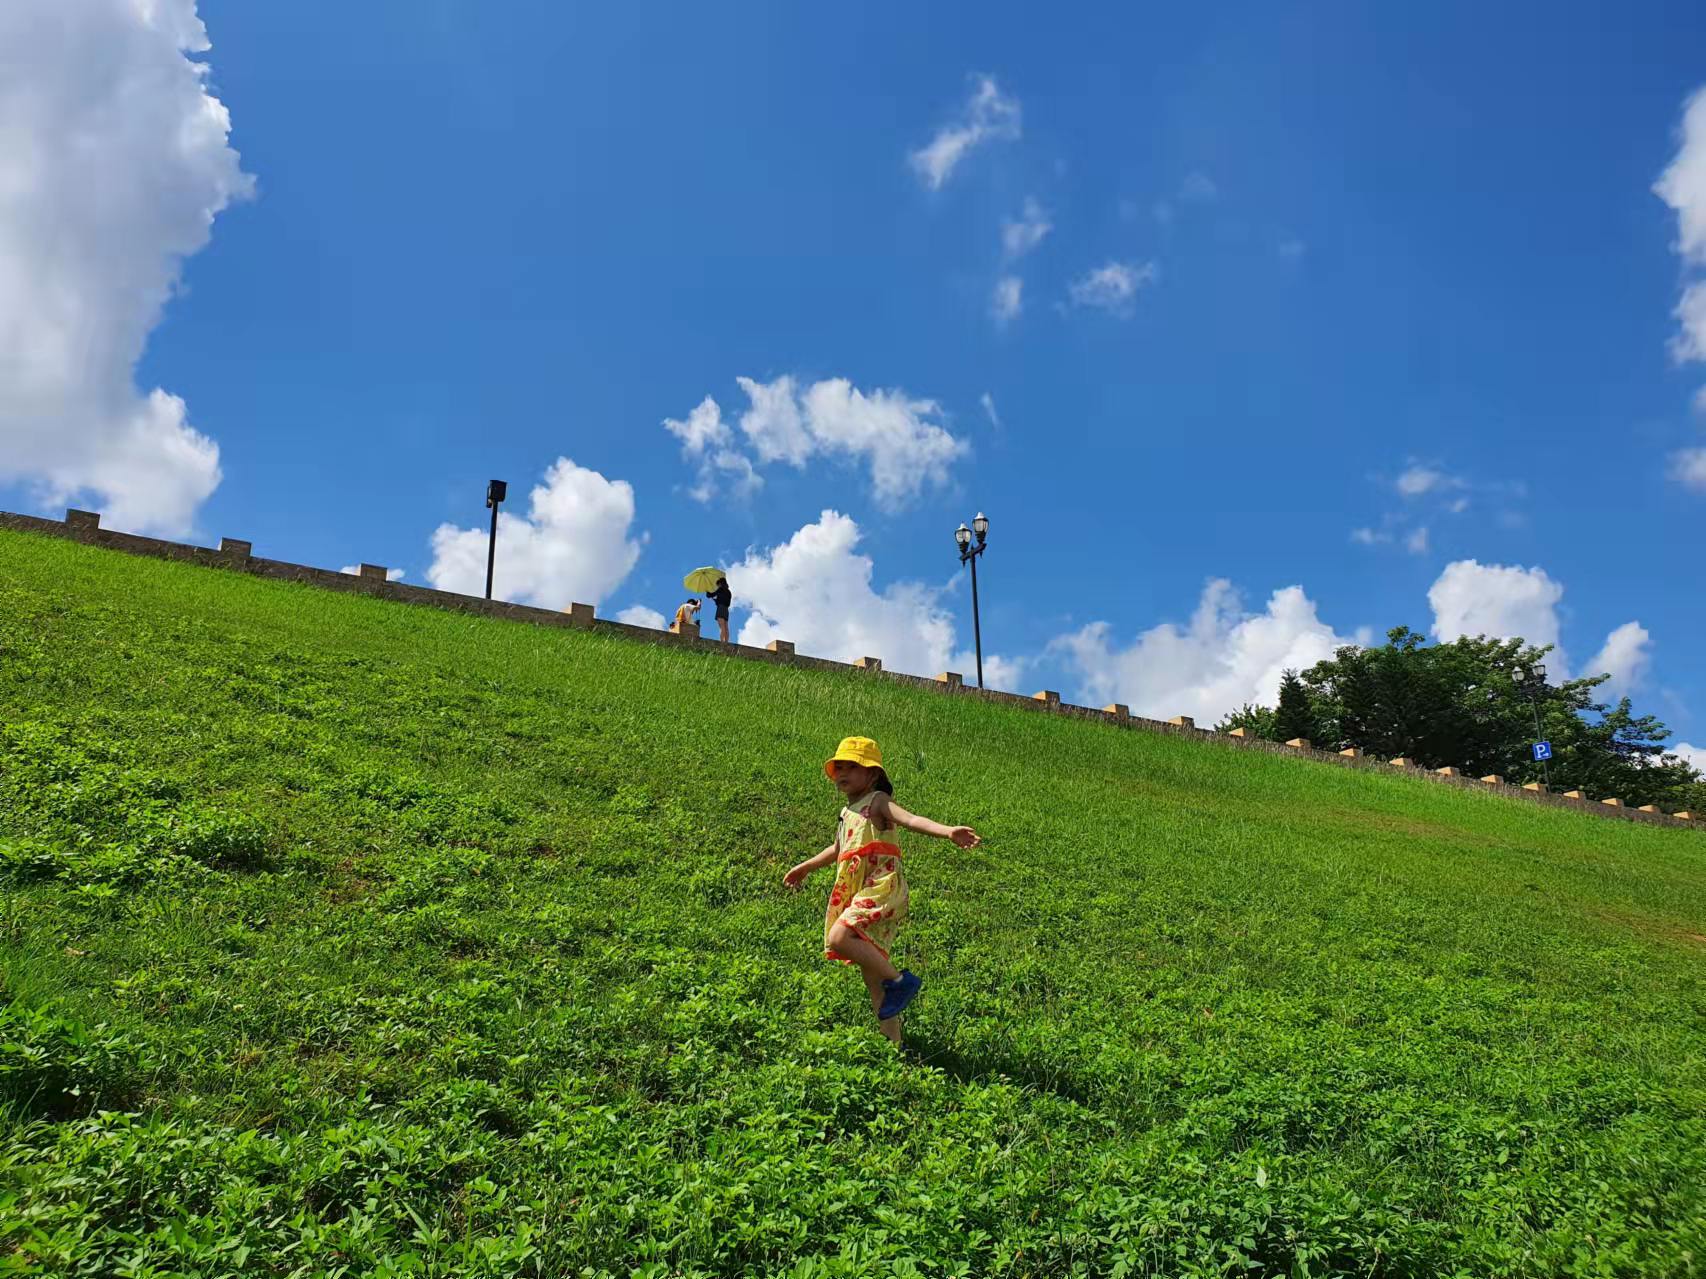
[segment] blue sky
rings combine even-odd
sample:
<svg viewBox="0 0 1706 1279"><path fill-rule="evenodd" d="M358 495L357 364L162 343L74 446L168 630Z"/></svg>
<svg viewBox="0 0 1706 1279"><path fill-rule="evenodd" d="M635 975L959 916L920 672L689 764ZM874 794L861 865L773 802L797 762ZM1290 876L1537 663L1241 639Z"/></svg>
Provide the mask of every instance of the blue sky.
<svg viewBox="0 0 1706 1279"><path fill-rule="evenodd" d="M1504 5L1120 7L1042 20L1035 6L492 6L454 0L265 6L205 0L207 95L229 111L229 132L181 167L212 231L133 233L190 216L142 175L101 239L118 264L87 288L142 350L126 391L181 396L187 426L217 445L164 516L132 493L133 523L253 539L258 553L328 565L386 562L416 581L464 585L488 477L508 478L518 518L546 485L538 518L499 543L529 560L506 593L558 605L596 593L602 612L674 608L683 570L714 561L748 570L734 625L822 651L889 644L900 665L963 659L971 628L950 531L981 507L993 521L982 577L986 644L1010 684L1206 715L1268 689L1279 667L1393 625L1557 633L1573 674L1604 652L1625 686L1687 739L1706 740L1706 665L1698 566L1706 518L1700 363L1676 359L1691 216L1706 221L1706 191L1684 180L1667 203L1652 187L1680 155L1685 104L1706 81L1706 14L1696 4ZM31 510L114 502L116 433L63 457L1 393L25 460L0 467L0 505ZM102 0L87 35L168 74L130 0ZM92 100L107 91L66 48L31 60L41 102ZM111 283L137 243L154 244L136 296L180 282L158 316ZM135 128L112 140L111 188L152 143ZM48 216L13 211L4 250L22 258ZM181 61L193 0L170 0L166 51ZM711 396L696 456L671 431ZM19 114L52 157L57 116L42 108ZM772 395L758 414L739 377Z"/></svg>

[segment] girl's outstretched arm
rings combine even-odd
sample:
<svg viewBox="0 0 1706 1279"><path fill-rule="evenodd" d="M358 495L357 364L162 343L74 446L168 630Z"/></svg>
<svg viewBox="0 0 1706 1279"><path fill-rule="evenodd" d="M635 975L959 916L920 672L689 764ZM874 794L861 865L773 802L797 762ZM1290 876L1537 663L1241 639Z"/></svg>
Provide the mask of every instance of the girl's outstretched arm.
<svg viewBox="0 0 1706 1279"><path fill-rule="evenodd" d="M922 834L951 840L959 847L970 848L978 845L982 840L973 829L967 826L948 826L910 812L885 796L878 801L891 824Z"/></svg>
<svg viewBox="0 0 1706 1279"><path fill-rule="evenodd" d="M836 856L836 846L832 843L818 854L794 866L784 875L784 885L791 889L798 888L813 871L834 861Z"/></svg>

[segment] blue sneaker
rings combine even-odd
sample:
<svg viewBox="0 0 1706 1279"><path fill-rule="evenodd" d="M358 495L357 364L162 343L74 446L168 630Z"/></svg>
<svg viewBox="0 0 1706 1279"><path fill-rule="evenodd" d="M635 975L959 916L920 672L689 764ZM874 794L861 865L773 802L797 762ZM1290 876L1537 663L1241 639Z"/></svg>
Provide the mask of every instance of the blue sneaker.
<svg viewBox="0 0 1706 1279"><path fill-rule="evenodd" d="M879 1021L886 1021L901 1014L917 995L922 985L922 979L908 970L903 970L897 978L883 981L885 996L878 1013Z"/></svg>

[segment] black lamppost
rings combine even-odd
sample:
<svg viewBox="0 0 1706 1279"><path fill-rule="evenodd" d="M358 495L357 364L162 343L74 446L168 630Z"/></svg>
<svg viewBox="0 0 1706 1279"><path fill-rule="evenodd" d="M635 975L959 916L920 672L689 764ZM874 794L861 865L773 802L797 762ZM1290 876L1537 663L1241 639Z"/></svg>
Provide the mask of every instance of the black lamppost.
<svg viewBox="0 0 1706 1279"><path fill-rule="evenodd" d="M492 511L488 549L488 559L485 594L487 600L492 599L493 577L495 562L495 541L498 524L498 508L507 495L507 483L500 480L490 480L488 486L485 505Z"/></svg>
<svg viewBox="0 0 1706 1279"><path fill-rule="evenodd" d="M1518 666L1514 672L1517 690L1530 701L1536 732L1535 741L1537 745L1544 738L1537 703L1546 687L1546 667L1541 664ZM1540 759L1544 784L1550 788L1549 769L1546 759Z"/></svg>
<svg viewBox="0 0 1706 1279"><path fill-rule="evenodd" d="M980 689L984 686L981 655L981 638L976 564L978 558L986 549L986 540L989 522L983 513L979 512L975 517L969 530L963 522L955 532L955 540L958 547L962 564L970 563L973 602L977 684ZM975 530L976 546L971 545Z"/></svg>

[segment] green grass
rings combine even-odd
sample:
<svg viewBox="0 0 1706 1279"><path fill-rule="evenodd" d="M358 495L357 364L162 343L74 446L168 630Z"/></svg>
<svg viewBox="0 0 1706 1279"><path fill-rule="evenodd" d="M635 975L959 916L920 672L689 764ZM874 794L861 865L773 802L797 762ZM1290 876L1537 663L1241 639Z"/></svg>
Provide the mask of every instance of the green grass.
<svg viewBox="0 0 1706 1279"><path fill-rule="evenodd" d="M1433 785L934 695L860 674L822 675L574 632L521 627L0 533L0 1275L1694 1275L1706 1270L1706 846L1699 834L1581 816ZM796 897L780 891L782 870L825 844L838 806L819 765L840 736L876 736L907 807L980 829L981 850L915 839L908 848L915 909L901 952L927 979L898 1057L876 1032L858 976L818 958L827 872Z"/></svg>

